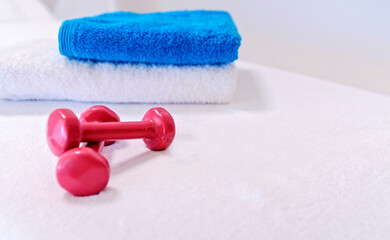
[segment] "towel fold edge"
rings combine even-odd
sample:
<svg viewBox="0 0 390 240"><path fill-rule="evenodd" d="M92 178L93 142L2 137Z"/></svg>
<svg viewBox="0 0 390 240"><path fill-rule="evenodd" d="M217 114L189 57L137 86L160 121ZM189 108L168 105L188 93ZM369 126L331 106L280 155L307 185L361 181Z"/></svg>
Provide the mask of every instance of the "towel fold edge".
<svg viewBox="0 0 390 240"><path fill-rule="evenodd" d="M61 26L59 30L58 38L59 46L59 50L62 56L63 55L69 57L74 57L74 55L71 46L72 40L72 36L73 36L72 32L75 26L73 25L75 25L74 21L64 21Z"/></svg>

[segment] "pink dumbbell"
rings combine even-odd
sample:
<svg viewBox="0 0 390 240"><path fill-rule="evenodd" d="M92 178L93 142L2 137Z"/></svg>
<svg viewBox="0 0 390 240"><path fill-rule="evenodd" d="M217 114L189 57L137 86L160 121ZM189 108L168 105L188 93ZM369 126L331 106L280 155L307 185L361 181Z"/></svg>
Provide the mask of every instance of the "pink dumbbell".
<svg viewBox="0 0 390 240"><path fill-rule="evenodd" d="M79 120L84 123L89 122L119 122L120 120L119 116L113 111L110 109L102 105L96 105L89 108L81 114ZM104 141L104 146L108 146L113 144L116 141Z"/></svg>
<svg viewBox="0 0 390 240"><path fill-rule="evenodd" d="M89 143L84 143L83 146L74 148L67 151L59 157L56 169L57 182L67 191L76 196L85 196L99 193L104 190L108 183L110 175L110 167L108 161L100 153L104 145L104 142L93 142ZM108 108L104 106L93 106L81 114L80 118L80 122L119 122L119 118L118 115Z"/></svg>
<svg viewBox="0 0 390 240"><path fill-rule="evenodd" d="M111 140L143 138L146 145L152 150L162 150L167 148L173 141L175 134L175 125L172 117L164 108L153 108L148 110L141 121L137 122L80 122L72 111L68 109L56 109L49 116L47 128L47 138L49 146L53 153L58 156L70 149L79 146L80 142L97 142Z"/></svg>

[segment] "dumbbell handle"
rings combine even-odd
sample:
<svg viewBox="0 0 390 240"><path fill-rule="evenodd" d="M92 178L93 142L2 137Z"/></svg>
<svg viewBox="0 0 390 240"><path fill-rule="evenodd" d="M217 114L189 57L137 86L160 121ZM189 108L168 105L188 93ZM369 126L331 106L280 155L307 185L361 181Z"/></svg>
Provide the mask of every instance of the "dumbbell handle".
<svg viewBox="0 0 390 240"><path fill-rule="evenodd" d="M104 146L104 142L102 141L100 142L87 142L83 143L80 147L87 147L92 149L99 153L101 153L102 150Z"/></svg>
<svg viewBox="0 0 390 240"><path fill-rule="evenodd" d="M130 139L145 138L152 138L156 136L156 130L154 122L150 121L139 121L135 122L96 122L80 123L81 129L82 142L98 142L110 140Z"/></svg>

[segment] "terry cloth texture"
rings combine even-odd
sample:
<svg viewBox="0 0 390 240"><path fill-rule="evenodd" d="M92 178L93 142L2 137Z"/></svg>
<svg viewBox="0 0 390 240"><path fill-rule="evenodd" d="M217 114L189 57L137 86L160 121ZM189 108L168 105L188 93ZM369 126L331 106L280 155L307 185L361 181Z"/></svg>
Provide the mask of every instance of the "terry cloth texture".
<svg viewBox="0 0 390 240"><path fill-rule="evenodd" d="M93 17L87 17L64 21L59 31L59 47L61 54L72 58L90 60L121 62L154 63L159 64L192 65L217 64L230 63L237 59L241 38L229 13L222 11L213 11L198 10L194 11L184 11L149 13L143 14L128 12L118 12L105 14Z"/></svg>
<svg viewBox="0 0 390 240"><path fill-rule="evenodd" d="M148 64L114 64L106 62L75 61L58 54L58 43L54 40L37 40L0 50L0 98L7 99L42 99L109 102L144 103L226 103L231 99L234 91L237 74L234 64L193 66L156 65Z"/></svg>
<svg viewBox="0 0 390 240"><path fill-rule="evenodd" d="M237 67L240 75L234 100L227 106L203 105L169 105L164 107L174 116L178 131L171 146L166 151L150 151L141 140L121 141L103 148L102 155L110 160L111 176L107 188L97 196L75 197L67 193L58 185L55 175L57 160L48 148L45 134L47 117L54 108L70 108L78 115L92 104L58 102L0 101L0 240L70 240L75 239L112 240L209 240L390 240L390 130L390 96L383 95L298 74L239 61ZM124 121L140 120L151 105L108 104Z"/></svg>

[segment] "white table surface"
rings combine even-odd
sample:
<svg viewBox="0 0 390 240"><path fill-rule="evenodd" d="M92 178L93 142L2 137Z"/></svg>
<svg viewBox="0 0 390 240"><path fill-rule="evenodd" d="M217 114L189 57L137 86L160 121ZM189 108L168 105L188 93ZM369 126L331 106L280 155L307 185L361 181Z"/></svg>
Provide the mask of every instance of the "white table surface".
<svg viewBox="0 0 390 240"><path fill-rule="evenodd" d="M93 104L56 101L0 101L0 190L0 239L77 239L81 238L100 239L388 239L390 235L390 97L380 95L304 76L238 61L239 77L234 101L226 105L161 105L174 115L177 127L177 136L167 151L155 152L148 150L140 140L122 141L104 149L104 155L109 159L112 174L107 189L98 195L87 197L73 197L60 188L55 179L56 159L48 149L45 138L46 118L54 108L67 107L79 114ZM140 120L146 110L157 105L107 104L125 120Z"/></svg>

